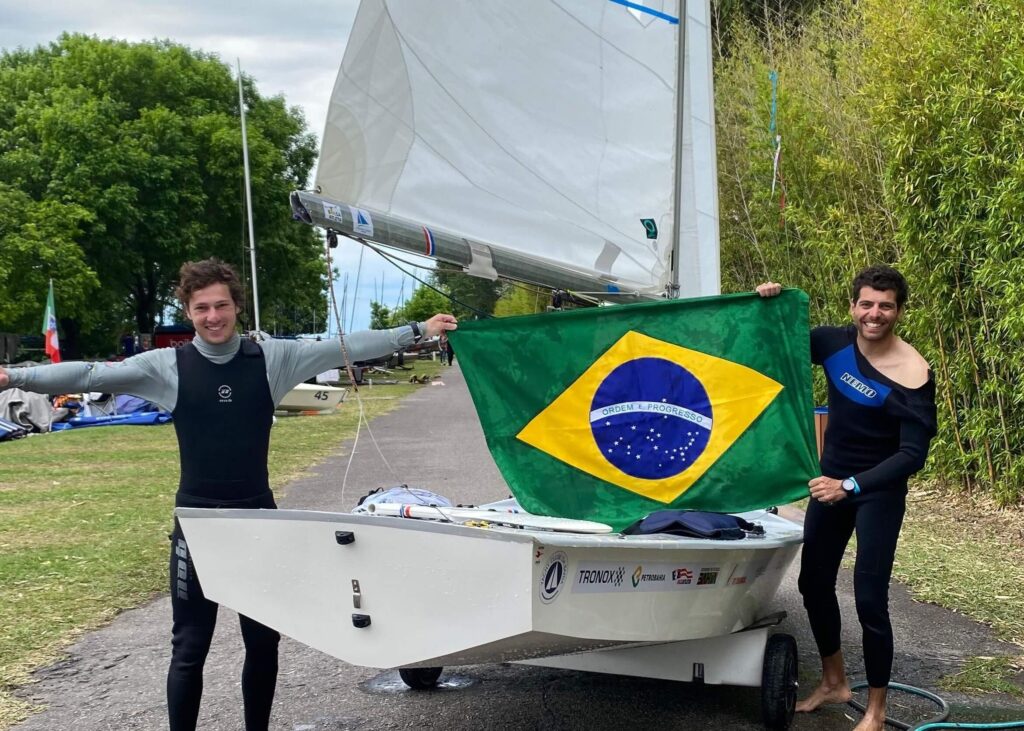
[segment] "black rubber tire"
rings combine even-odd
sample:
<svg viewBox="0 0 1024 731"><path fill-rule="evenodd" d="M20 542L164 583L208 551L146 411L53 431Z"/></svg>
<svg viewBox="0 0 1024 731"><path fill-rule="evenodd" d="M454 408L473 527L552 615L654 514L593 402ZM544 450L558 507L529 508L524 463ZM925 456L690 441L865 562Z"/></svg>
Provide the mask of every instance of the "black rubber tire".
<svg viewBox="0 0 1024 731"><path fill-rule="evenodd" d="M399 674L403 682L410 688L414 690L429 690L435 688L444 668L438 667L416 667L414 668L403 668L399 669Z"/></svg>
<svg viewBox="0 0 1024 731"><path fill-rule="evenodd" d="M775 731L784 731L790 727L794 716L798 685L798 657L796 641L791 635L780 633L769 636L764 655L761 694L762 716L766 728Z"/></svg>

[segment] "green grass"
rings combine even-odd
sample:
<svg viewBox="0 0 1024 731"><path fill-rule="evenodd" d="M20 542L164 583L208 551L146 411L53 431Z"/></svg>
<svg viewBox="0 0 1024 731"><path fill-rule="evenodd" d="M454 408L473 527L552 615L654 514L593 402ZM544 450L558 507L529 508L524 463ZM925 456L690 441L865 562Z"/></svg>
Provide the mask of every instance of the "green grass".
<svg viewBox="0 0 1024 731"><path fill-rule="evenodd" d="M1024 700L1024 687L1020 686L1019 678L1024 671L1023 658L1003 657L976 657L969 660L960 672L944 677L940 682L940 686L946 690L968 694L1001 692Z"/></svg>
<svg viewBox="0 0 1024 731"><path fill-rule="evenodd" d="M908 586L916 599L939 605L991 626L998 637L1021 648L1018 657L979 657L969 660L960 672L942 679L943 688L968 692L1005 692L1024 699L1024 556L1023 509L999 509L993 501L982 496L968 496L937 490L920 488L911 492L894 569L894 578Z"/></svg>
<svg viewBox="0 0 1024 731"><path fill-rule="evenodd" d="M165 589L168 542L178 475L178 457L173 425L147 427L105 427L34 437L0 445L0 729L7 728L30 714L33 708L13 696L11 690L30 681L31 671L59 659L62 650L84 631L100 626L124 610L139 605ZM272 431L269 466L271 485L279 496L287 485L354 435L358 414L357 400L352 394L336 413L324 416L280 418ZM400 385L364 387L359 390L367 420L395 408L402 397L421 387L406 383L411 372L396 371ZM439 373L440 362L418 361L415 373Z"/></svg>
<svg viewBox="0 0 1024 731"><path fill-rule="evenodd" d="M935 604L992 627L997 637L1020 648L1019 656L977 657L969 659L960 671L944 678L939 685L944 688L963 692L1008 693L1024 699L1024 528L1024 509L999 508L992 499L979 495L967 495L930 485L919 484L910 492L893 570L893 578L907 587L915 600ZM844 557L844 567L853 570L856 541L854 536Z"/></svg>

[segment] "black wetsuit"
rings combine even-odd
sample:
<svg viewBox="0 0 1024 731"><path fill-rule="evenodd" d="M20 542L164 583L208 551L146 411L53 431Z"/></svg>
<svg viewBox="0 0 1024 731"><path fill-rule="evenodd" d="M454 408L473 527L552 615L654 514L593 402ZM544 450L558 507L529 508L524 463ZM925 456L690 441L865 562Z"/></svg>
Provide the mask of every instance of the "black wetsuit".
<svg viewBox="0 0 1024 731"><path fill-rule="evenodd" d="M267 462L273 407L263 352L256 344L243 339L238 353L229 362L219 365L207 359L190 343L177 352L178 394L173 416L180 449L181 477L175 505L185 507L276 508L268 480ZM196 726L203 686L203 668L216 623L218 605L204 597L179 524L175 523L170 560L170 586L173 612L172 655L167 684L170 731L192 731ZM245 723L247 731L267 730L276 683L279 633L246 617L239 616L246 653L242 676Z"/></svg>
<svg viewBox="0 0 1024 731"><path fill-rule="evenodd" d="M818 327L811 332L812 361L825 367L829 396L829 417L821 463L822 475L837 479L855 478L861 491L846 498L829 506L812 499L807 510L799 586L821 657L826 657L840 650L841 619L835 587L842 556L854 529L857 534L857 552L854 575L856 609L863 631L863 647L867 679L870 687L884 687L889 683L893 654L893 637L888 611L888 588L898 536L904 515L908 478L923 467L936 426L934 381L930 375L926 384L916 389L904 388L876 370L856 348L856 329L852 327Z"/></svg>

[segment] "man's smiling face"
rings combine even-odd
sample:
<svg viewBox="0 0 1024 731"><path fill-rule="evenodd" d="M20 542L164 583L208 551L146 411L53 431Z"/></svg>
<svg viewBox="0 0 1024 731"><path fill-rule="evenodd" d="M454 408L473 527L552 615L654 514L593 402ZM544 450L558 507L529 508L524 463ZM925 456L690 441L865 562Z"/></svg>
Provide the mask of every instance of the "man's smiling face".
<svg viewBox="0 0 1024 731"><path fill-rule="evenodd" d="M201 338L209 344L219 344L227 342L234 335L238 312L238 308L231 296L228 286L222 283L217 283L192 292L185 314L192 322Z"/></svg>
<svg viewBox="0 0 1024 731"><path fill-rule="evenodd" d="M894 328L900 317L901 311L897 303L897 293L893 290L877 290L869 286L863 286L859 291L857 299L850 304L850 313L860 338L866 341L879 341L891 336Z"/></svg>

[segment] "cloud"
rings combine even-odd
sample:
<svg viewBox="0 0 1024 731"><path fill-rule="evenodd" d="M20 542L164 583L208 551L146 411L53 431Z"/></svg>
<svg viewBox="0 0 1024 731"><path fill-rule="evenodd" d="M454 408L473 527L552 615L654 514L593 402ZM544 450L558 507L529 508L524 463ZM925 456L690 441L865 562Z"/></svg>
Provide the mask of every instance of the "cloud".
<svg viewBox="0 0 1024 731"><path fill-rule="evenodd" d="M77 33L135 41L166 39L217 55L233 69L238 58L245 73L255 79L262 94L270 96L283 93L289 105L302 107L310 130L319 137L323 130L328 100L358 6L358 0L306 0L300 14L277 0L216 0L210 3L197 0L92 0L42 0L37 2L5 3L0 31L0 48L10 50L48 44L64 32Z"/></svg>

